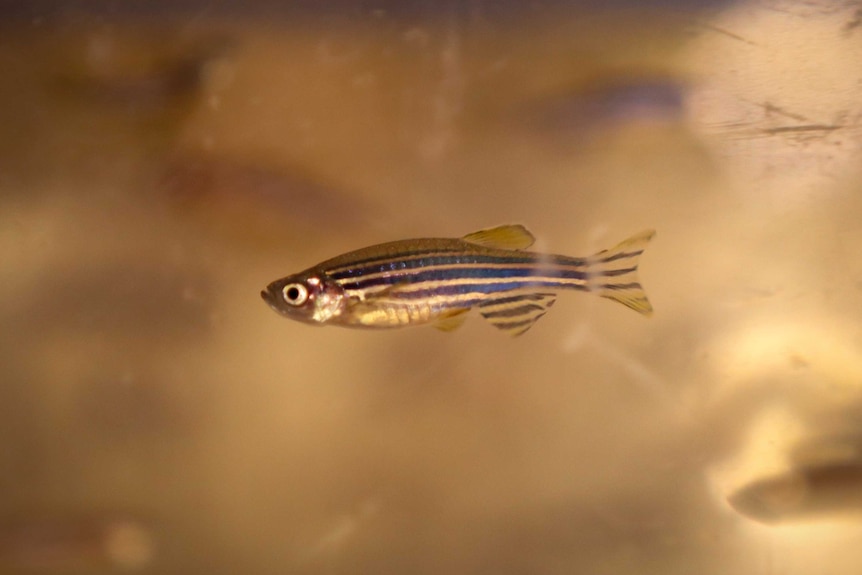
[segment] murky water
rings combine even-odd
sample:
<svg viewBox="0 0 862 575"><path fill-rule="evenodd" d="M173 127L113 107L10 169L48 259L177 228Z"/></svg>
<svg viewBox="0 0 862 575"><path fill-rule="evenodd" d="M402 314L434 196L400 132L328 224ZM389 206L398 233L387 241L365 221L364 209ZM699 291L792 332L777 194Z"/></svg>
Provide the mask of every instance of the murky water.
<svg viewBox="0 0 862 575"><path fill-rule="evenodd" d="M233 7L190 2L172 11L62 7L46 2L5 14L0 26L0 375L0 563L4 572L283 573L652 573L851 574L862 568L858 545L862 530L862 106L862 18L856 2L745 2L566 4L488 6L484 3L260 6ZM586 256L644 228L659 231L642 258L640 277L657 312L649 320L600 297L568 292L524 337L509 338L476 315L452 334L426 328L374 332L305 326L276 316L258 296L266 283L356 247L408 237L454 237L509 221L524 224L538 237L538 250Z"/></svg>

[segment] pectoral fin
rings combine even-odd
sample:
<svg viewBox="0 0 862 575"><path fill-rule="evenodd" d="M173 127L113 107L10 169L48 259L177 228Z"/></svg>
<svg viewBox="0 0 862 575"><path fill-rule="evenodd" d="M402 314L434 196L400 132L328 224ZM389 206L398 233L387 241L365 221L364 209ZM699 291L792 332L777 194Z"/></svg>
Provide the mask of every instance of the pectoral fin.
<svg viewBox="0 0 862 575"><path fill-rule="evenodd" d="M522 225L505 225L479 231L468 234L461 240L487 247L514 250L523 250L528 248L534 243L535 239L533 235Z"/></svg>
<svg viewBox="0 0 862 575"><path fill-rule="evenodd" d="M520 335L527 331L538 319L542 317L555 302L556 295L548 293L533 293L516 295L497 299L483 303L478 306L481 315L496 327L509 333L514 336Z"/></svg>
<svg viewBox="0 0 862 575"><path fill-rule="evenodd" d="M453 331L460 327L465 322L469 308L465 309L455 310L444 315L437 319L434 325L436 328L442 331L447 332Z"/></svg>

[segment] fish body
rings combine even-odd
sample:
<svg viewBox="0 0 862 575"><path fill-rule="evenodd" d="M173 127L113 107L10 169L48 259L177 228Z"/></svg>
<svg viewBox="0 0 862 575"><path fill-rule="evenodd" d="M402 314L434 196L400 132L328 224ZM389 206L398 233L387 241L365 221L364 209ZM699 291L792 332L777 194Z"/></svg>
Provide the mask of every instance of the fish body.
<svg viewBox="0 0 862 575"><path fill-rule="evenodd" d="M748 518L768 524L784 523L819 518L826 518L847 514L857 517L862 509L862 464L858 461L846 461L799 467L783 474L757 480L741 488L728 498L729 504L737 511Z"/></svg>
<svg viewBox="0 0 862 575"><path fill-rule="evenodd" d="M444 330L454 329L462 323L468 311L475 308L495 326L516 336L526 331L554 304L558 292L565 290L588 291L619 302L645 315L651 314L652 308L636 276L639 257L654 234L651 230L640 233L612 248L584 258L525 251L535 240L522 225L508 225L472 233L462 238L426 238L395 241L361 249L330 259L304 271L272 282L260 295L274 310L290 318L318 325L326 324L362 328L390 328L414 325L433 324Z"/></svg>

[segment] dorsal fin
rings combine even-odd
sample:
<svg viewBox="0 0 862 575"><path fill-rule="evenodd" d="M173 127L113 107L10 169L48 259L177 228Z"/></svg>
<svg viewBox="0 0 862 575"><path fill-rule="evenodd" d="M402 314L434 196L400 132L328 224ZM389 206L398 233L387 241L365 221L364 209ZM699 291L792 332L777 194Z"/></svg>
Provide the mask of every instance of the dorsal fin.
<svg viewBox="0 0 862 575"><path fill-rule="evenodd" d="M434 324L436 328L442 331L447 332L453 331L461 326L465 322L469 308L451 311L438 318Z"/></svg>
<svg viewBox="0 0 862 575"><path fill-rule="evenodd" d="M520 335L527 331L537 320L541 318L554 303L557 295L548 293L536 293L508 296L483 303L478 306L482 316L496 327L505 331L514 336Z"/></svg>
<svg viewBox="0 0 862 575"><path fill-rule="evenodd" d="M534 243L535 238L523 225L517 224L515 225L504 225L488 229L478 231L465 235L462 240L486 247L513 250L521 250L526 249Z"/></svg>

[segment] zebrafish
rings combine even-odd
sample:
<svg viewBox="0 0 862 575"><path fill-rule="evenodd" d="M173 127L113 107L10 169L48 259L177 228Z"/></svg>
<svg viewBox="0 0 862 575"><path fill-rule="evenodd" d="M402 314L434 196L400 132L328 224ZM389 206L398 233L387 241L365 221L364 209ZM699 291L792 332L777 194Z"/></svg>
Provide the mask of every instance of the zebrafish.
<svg viewBox="0 0 862 575"><path fill-rule="evenodd" d="M534 243L533 235L522 225L507 225L471 233L459 239L429 238L395 241L356 250L323 262L306 270L270 283L261 295L271 308L286 317L316 325L326 324L362 328L390 328L415 325L432 324L447 332L462 325L469 310L476 308L483 317L496 327L513 335L523 334L554 304L558 291L570 289L591 292L616 301L647 316L654 311L636 275L639 257L654 234L652 230L642 232L607 250L582 258L524 251Z"/></svg>

